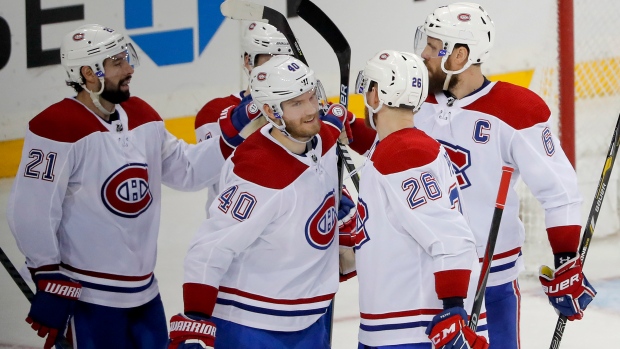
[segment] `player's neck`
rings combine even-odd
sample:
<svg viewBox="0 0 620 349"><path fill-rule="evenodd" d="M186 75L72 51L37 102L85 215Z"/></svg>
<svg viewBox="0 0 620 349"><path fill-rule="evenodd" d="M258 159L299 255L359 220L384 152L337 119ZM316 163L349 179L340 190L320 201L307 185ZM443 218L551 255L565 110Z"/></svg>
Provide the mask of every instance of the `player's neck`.
<svg viewBox="0 0 620 349"><path fill-rule="evenodd" d="M89 94L86 90L81 90L83 91L79 92L76 98L90 110L105 121L109 123L109 116L103 113L96 107L91 98ZM99 98L101 105L107 110L114 110L114 104L104 99Z"/></svg>
<svg viewBox="0 0 620 349"><path fill-rule="evenodd" d="M377 122L376 127L379 140L382 140L391 134L400 130L414 127L412 110L401 108L389 108L384 106L377 116L376 120Z"/></svg>
<svg viewBox="0 0 620 349"><path fill-rule="evenodd" d="M290 139L285 135L277 128L273 127L271 133L272 136L287 149L293 153L298 154L304 154L306 150L306 144L302 143L296 142Z"/></svg>
<svg viewBox="0 0 620 349"><path fill-rule="evenodd" d="M450 88L449 91L452 95L458 99L464 98L481 87L484 83L485 79L482 73L479 65L472 65L467 69L463 72L458 75L458 83L453 87ZM453 76L452 79L457 78L457 76Z"/></svg>

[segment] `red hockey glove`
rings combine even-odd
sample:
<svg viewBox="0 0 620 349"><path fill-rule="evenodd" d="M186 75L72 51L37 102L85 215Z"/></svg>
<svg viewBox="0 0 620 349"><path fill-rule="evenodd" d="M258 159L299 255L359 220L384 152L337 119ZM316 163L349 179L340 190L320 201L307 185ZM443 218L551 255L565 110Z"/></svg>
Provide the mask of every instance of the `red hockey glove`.
<svg viewBox="0 0 620 349"><path fill-rule="evenodd" d="M339 239L339 258L340 282L346 281L356 275L355 256L353 248L354 244L354 235L356 228L356 206L352 199L352 198L346 187L343 187L338 213Z"/></svg>
<svg viewBox="0 0 620 349"><path fill-rule="evenodd" d="M473 330L466 326L465 321L467 314L463 308L459 307L455 307L445 310L434 317L426 329L426 333L436 349L487 349L489 345L485 337L476 334Z"/></svg>
<svg viewBox="0 0 620 349"><path fill-rule="evenodd" d="M543 287L543 291L547 294L550 303L555 309L557 313L566 316L569 321L580 320L583 316L583 312L596 295L596 291L590 284L585 277L582 271L582 265L579 257L575 257L554 270L547 266L542 266L539 275L539 279Z"/></svg>
<svg viewBox="0 0 620 349"><path fill-rule="evenodd" d="M44 272L37 272L33 277L37 290L32 302L28 316L26 320L37 333L41 337L47 337L44 345L44 349L51 349L56 341L58 333L63 333L70 317L73 313L75 302L78 300L81 293L81 285L70 278L60 271L48 271Z"/></svg>
<svg viewBox="0 0 620 349"><path fill-rule="evenodd" d="M168 349L213 349L216 336L216 325L205 318L193 315L177 314L172 317L170 321L170 340L168 345Z"/></svg>
<svg viewBox="0 0 620 349"><path fill-rule="evenodd" d="M353 123L355 119L355 115L351 112L347 110L344 106L340 104L335 103L330 105L326 113L325 118L334 117L338 119L343 128L342 127L343 132L339 140L344 144L352 143L353 139L353 136L350 124Z"/></svg>
<svg viewBox="0 0 620 349"><path fill-rule="evenodd" d="M259 108L254 104L250 96L247 97L244 97L240 104L236 106L231 106L223 110L218 121L222 134L222 138L227 144L233 148L235 148L245 140L240 134L243 129L253 120L261 115Z"/></svg>

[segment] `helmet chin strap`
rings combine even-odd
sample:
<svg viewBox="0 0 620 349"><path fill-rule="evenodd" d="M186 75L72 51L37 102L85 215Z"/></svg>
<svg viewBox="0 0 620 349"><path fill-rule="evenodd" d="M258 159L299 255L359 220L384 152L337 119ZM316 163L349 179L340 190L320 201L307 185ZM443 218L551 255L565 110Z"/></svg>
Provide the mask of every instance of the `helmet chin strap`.
<svg viewBox="0 0 620 349"><path fill-rule="evenodd" d="M447 74L446 77L444 81L443 88L444 91L448 91L450 81L453 75L462 73L462 72L468 68L471 64L469 61L460 69L456 71L447 70L447 68L445 68L445 64L449 56L450 55L447 55L442 58L442 62L441 67L443 72Z"/></svg>
<svg viewBox="0 0 620 349"><path fill-rule="evenodd" d="M366 95L367 94L363 93L364 103L367 108L368 108L369 114L369 122L372 128L376 131L376 126L374 122L374 114L378 113L382 108L384 104L380 99L379 103L379 106L375 109L370 106L367 101Z"/></svg>
<svg viewBox="0 0 620 349"><path fill-rule="evenodd" d="M101 105L100 100L100 96L101 94L104 90L104 79L103 77L99 78L99 79L101 83L101 87L99 91L98 92L94 92L88 89L84 83L82 87L88 92L90 97L94 104L100 112L107 116L111 115L115 110L115 104L112 111L107 110Z"/></svg>

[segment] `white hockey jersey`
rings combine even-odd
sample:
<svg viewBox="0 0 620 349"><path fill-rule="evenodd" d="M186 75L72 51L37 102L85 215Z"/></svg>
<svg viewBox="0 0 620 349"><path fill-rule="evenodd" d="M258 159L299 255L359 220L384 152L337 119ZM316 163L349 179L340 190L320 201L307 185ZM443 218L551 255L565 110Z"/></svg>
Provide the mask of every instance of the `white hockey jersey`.
<svg viewBox="0 0 620 349"><path fill-rule="evenodd" d="M195 311L210 314L214 304L213 316L247 326L274 331L298 331L308 327L324 314L338 288L338 258L337 221L336 203L338 190L336 142L340 129L323 121L320 132L312 142L312 149L303 155L292 154L271 136L272 125L268 125L253 134L239 146L225 164L220 182L221 192L210 208L210 218L204 222L193 239L185 261L184 298L186 311ZM204 292L205 287L214 291Z"/></svg>
<svg viewBox="0 0 620 349"><path fill-rule="evenodd" d="M357 229L355 237L356 263L358 275L361 319L359 335L359 342L369 346L381 346L430 342L425 331L432 318L443 310L442 298L465 297L465 310L471 311L480 271L474 238L465 218L460 211L459 188L447 154L440 144L419 130L407 128L391 134L381 141L370 151L363 168L358 205ZM482 313L478 331L486 336L486 314Z"/></svg>
<svg viewBox="0 0 620 349"><path fill-rule="evenodd" d="M158 294L157 282L153 274L156 260L156 249L160 218L161 183L182 190L197 190L218 180L224 161L218 137L193 147L168 134L160 117L147 103L133 96L127 101L116 106L120 119L108 124L75 99L66 99L49 107L30 121L20 166L9 198L8 221L21 252L26 256L27 266L32 269L58 265L83 286L80 300L100 305L125 308L138 306L148 302Z"/></svg>
<svg viewBox="0 0 620 349"><path fill-rule="evenodd" d="M515 168L502 218L488 285L492 286L506 283L516 279L523 266L521 250L524 240L524 228L519 218L519 199L514 187L520 176L544 208L547 228L569 226L578 233L569 236L578 239L581 197L578 191L576 174L560 146L559 141L551 132L549 123L550 111L542 99L528 89L502 82L491 82L471 95L459 100L450 100L442 93L430 96L415 117L415 126L441 142L450 156L459 181L463 202L463 209L469 219L470 226L476 238L479 255L484 255L503 166L507 165Z"/></svg>
<svg viewBox="0 0 620 349"><path fill-rule="evenodd" d="M223 110L228 108L237 106L241 101L241 93L233 94L226 97L218 98L212 100L205 104L197 114L195 120L195 131L196 141L199 143L203 141L217 136L221 136L221 132L218 121ZM215 198L219 192L219 184L217 181L208 187L208 194L206 204L207 218L208 216L208 210Z"/></svg>

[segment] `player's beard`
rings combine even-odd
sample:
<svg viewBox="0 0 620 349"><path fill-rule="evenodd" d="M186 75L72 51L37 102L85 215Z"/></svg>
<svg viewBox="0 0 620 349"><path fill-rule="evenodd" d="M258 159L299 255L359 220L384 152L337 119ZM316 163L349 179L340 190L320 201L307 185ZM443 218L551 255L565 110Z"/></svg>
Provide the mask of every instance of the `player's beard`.
<svg viewBox="0 0 620 349"><path fill-rule="evenodd" d="M430 95L435 94L444 90L443 87L447 74L442 70L441 66L441 62L436 67L429 66L429 62L425 60L424 62L428 70L429 74L429 85L428 94ZM459 73L451 77L448 87L448 91L449 90L456 86L459 81ZM451 70L449 62L446 62L446 69Z"/></svg>
<svg viewBox="0 0 620 349"><path fill-rule="evenodd" d="M130 95L130 90L124 91L121 90L121 85L131 79L131 77L127 78L119 81L116 86L112 86L112 83L109 81L105 81L105 86L104 90L101 94L101 98L102 98L112 103L117 104L121 103L129 99Z"/></svg>
<svg viewBox="0 0 620 349"><path fill-rule="evenodd" d="M321 124L318 111L315 115L311 116L307 116L295 122L291 121L290 120L286 121L286 130L290 136L298 140L303 141L307 141L320 132ZM312 118L312 122L303 122L308 120Z"/></svg>

